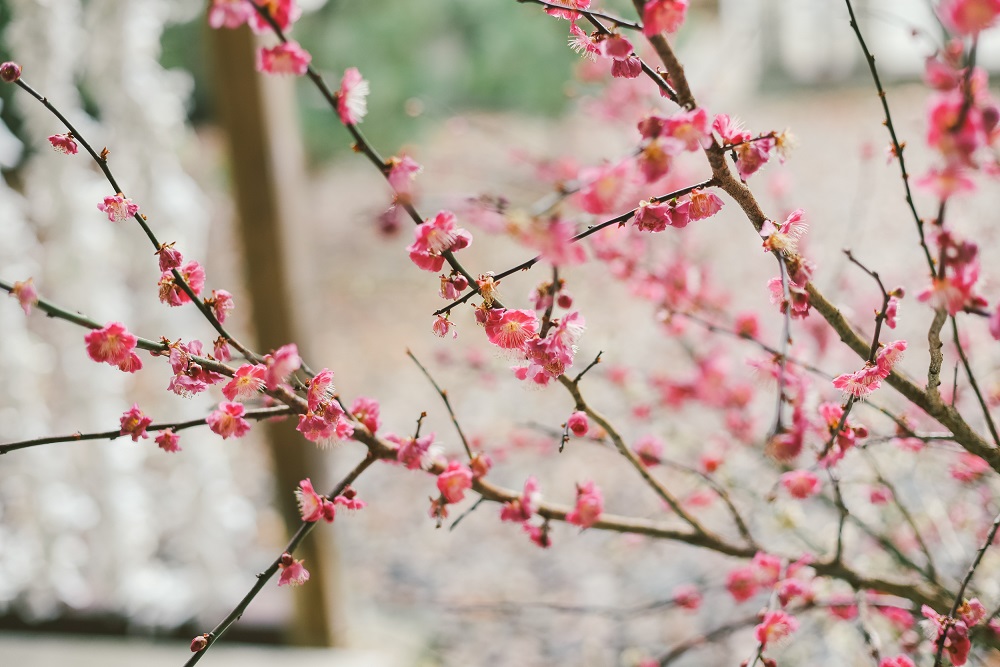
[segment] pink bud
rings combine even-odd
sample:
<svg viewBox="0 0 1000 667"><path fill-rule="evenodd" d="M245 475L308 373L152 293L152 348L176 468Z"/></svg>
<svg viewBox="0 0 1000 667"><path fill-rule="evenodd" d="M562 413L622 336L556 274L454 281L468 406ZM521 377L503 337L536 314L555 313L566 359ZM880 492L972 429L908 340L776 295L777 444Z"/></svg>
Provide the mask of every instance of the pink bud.
<svg viewBox="0 0 1000 667"><path fill-rule="evenodd" d="M200 635L202 636L197 636L191 641L190 650L195 653L199 652L207 648L209 642L208 639L208 635Z"/></svg>
<svg viewBox="0 0 1000 667"><path fill-rule="evenodd" d="M19 80L22 70L20 65L11 61L0 64L0 80L6 83L13 83Z"/></svg>
<svg viewBox="0 0 1000 667"><path fill-rule="evenodd" d="M578 437L582 437L586 435L589 429L589 425L588 418L585 412L579 411L575 411L569 418L567 422L567 426L572 433Z"/></svg>

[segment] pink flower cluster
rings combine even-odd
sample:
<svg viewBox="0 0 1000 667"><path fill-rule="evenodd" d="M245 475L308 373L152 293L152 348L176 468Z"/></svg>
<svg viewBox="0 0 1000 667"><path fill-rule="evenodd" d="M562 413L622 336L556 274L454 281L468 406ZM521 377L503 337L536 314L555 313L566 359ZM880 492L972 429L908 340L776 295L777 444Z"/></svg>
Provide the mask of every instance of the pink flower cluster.
<svg viewBox="0 0 1000 667"><path fill-rule="evenodd" d="M502 506L500 514L501 521L519 523L532 541L543 549L551 545L548 529L548 524L537 525L530 522L541 502L542 498L537 479L529 476L525 482L521 496L506 503Z"/></svg>
<svg viewBox="0 0 1000 667"><path fill-rule="evenodd" d="M957 609L958 617L954 618L939 615L928 605L921 606L921 613L928 620L928 624L934 635L934 646L942 645L952 664L959 667L967 662L972 643L969 637L969 630L986 619L988 612L982 603L977 598L970 600L964 600L962 605Z"/></svg>
<svg viewBox="0 0 1000 667"><path fill-rule="evenodd" d="M444 262L443 253L450 251L454 252L470 246L473 238L468 231L457 227L454 214L449 211L441 211L431 220L426 221L415 228L415 240L407 249L411 261L423 270L437 272L442 269Z"/></svg>
<svg viewBox="0 0 1000 667"><path fill-rule="evenodd" d="M138 339L126 329L122 323L113 322L100 329L93 330L85 336L88 354L93 361L100 363L107 363L117 367L124 372L133 373L142 368L142 361L134 351L137 345Z"/></svg>
<svg viewBox="0 0 1000 667"><path fill-rule="evenodd" d="M839 375L833 381L834 387L841 390L847 395L852 396L858 399L863 399L881 386L881 382L891 374L893 366L899 361L906 349L907 345L906 341L898 340L885 345L877 352L875 363L868 363L861 369L853 373Z"/></svg>
<svg viewBox="0 0 1000 667"><path fill-rule="evenodd" d="M250 429L250 424L244 417L246 411L245 406L239 403L227 402L221 402L216 410L212 411L205 420L211 431L225 439L232 437L239 438L246 434Z"/></svg>
<svg viewBox="0 0 1000 667"><path fill-rule="evenodd" d="M932 238L939 251L942 262L931 284L917 295L918 301L930 303L934 308L944 308L951 316L965 309L978 309L986 307L987 301L975 291L980 273L979 250L976 243L959 239L948 230L937 230Z"/></svg>
<svg viewBox="0 0 1000 667"><path fill-rule="evenodd" d="M100 211L105 212L110 222L120 222L137 214L139 207L121 193L111 196L106 196L103 201L96 206Z"/></svg>
<svg viewBox="0 0 1000 667"><path fill-rule="evenodd" d="M123 414L120 420L120 431L121 435L128 435L132 438L133 442L137 442L140 438L145 439L149 437L145 430L152 424L152 420L143 413L136 403L131 408Z"/></svg>
<svg viewBox="0 0 1000 667"><path fill-rule="evenodd" d="M566 521L585 529L593 526L599 519L603 511L603 497L601 492L594 482L590 481L577 485L577 495L574 509L566 515Z"/></svg>
<svg viewBox="0 0 1000 667"><path fill-rule="evenodd" d="M349 486L339 495L332 500L316 492L309 478L300 481L300 485L295 492L302 520L306 522L315 522L322 519L329 523L334 521L336 514L336 507L340 505L349 510L361 510L367 504L356 497L356 492Z"/></svg>
<svg viewBox="0 0 1000 667"><path fill-rule="evenodd" d="M721 138L724 144L730 148L736 157L736 167L741 179L745 181L771 159L771 154L777 146L774 136L768 135L763 135L756 137L743 129L742 124L726 114L720 114L715 117L712 127Z"/></svg>
<svg viewBox="0 0 1000 667"><path fill-rule="evenodd" d="M168 390L182 397L188 397L202 392L209 386L222 382L226 378L217 372L207 370L191 358L204 356L202 343L196 339L187 344L178 341L170 344L169 363L174 374L168 385ZM223 387L223 393L230 401L235 398L227 389L232 382Z"/></svg>
<svg viewBox="0 0 1000 667"><path fill-rule="evenodd" d="M311 379L307 395L308 412L299 416L299 422L296 428L309 441L325 446L336 440L345 440L353 436L354 428L334 392L333 381L333 372L324 368ZM269 364L264 378L265 386L271 389L281 384L292 370L297 369L301 362L293 345L279 349L275 354L275 361ZM294 369L288 355L294 353ZM278 355L283 351L285 361L278 360Z"/></svg>
<svg viewBox="0 0 1000 667"><path fill-rule="evenodd" d="M206 276L204 269L197 261L191 260L181 268L173 267L162 272L158 285L159 297L161 302L173 307L179 306L191 301L190 296L177 281L172 272L176 270L181 276L196 296L200 295L204 287ZM172 254L165 256L161 251L160 258L161 267L166 261L167 265L171 265L174 258Z"/></svg>

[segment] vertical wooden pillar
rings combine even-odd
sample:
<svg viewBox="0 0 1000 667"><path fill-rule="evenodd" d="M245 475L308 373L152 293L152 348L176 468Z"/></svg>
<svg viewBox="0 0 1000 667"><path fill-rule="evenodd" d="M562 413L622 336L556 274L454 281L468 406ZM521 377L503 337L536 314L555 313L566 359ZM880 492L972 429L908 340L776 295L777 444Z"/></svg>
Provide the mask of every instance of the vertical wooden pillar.
<svg viewBox="0 0 1000 667"><path fill-rule="evenodd" d="M296 330L294 309L286 269L286 240L282 235L295 211L304 178L303 152L297 122L292 78L264 76L255 71L255 37L246 27L235 30L211 30L209 37L213 70L212 85L218 118L228 137L228 156L238 220L237 229L242 241L244 276L250 291L252 314L258 350L266 351L294 341L307 358L306 346ZM329 542L313 535L302 544L296 555L304 559L311 574L310 584L294 591L295 613L288 640L298 645L329 646L341 643L341 615L336 613L331 602L338 597L327 594L337 566ZM286 525L298 527L299 517L293 494L298 482L318 470L314 447L294 431L294 423L265 424L276 476L277 496Z"/></svg>

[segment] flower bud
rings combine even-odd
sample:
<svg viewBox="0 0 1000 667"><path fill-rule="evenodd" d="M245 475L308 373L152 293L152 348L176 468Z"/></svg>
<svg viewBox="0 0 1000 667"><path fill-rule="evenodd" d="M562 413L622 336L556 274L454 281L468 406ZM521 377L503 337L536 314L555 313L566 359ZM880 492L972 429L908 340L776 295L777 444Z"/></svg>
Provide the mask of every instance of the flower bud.
<svg viewBox="0 0 1000 667"><path fill-rule="evenodd" d="M197 636L191 641L190 649L194 654L203 650L207 647L209 643L207 634L203 635Z"/></svg>
<svg viewBox="0 0 1000 667"><path fill-rule="evenodd" d="M6 83L13 83L19 80L22 70L20 65L11 61L0 64L0 80Z"/></svg>

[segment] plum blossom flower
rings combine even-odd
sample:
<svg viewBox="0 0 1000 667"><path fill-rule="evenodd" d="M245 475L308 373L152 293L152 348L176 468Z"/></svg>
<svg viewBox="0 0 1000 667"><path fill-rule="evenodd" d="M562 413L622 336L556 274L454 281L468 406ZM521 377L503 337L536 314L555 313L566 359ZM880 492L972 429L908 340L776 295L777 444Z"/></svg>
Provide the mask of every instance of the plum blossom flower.
<svg viewBox="0 0 1000 667"><path fill-rule="evenodd" d="M301 76L307 72L312 56L295 41L289 41L270 48L261 47L257 53L256 68L258 72L273 74L292 74Z"/></svg>
<svg viewBox="0 0 1000 667"><path fill-rule="evenodd" d="M485 330L489 342L503 349L522 349L528 341L538 334L538 322L536 314L532 311L524 310L512 310L494 309L489 311L485 325Z"/></svg>
<svg viewBox="0 0 1000 667"><path fill-rule="evenodd" d="M689 204L688 212L691 221L697 221L713 216L720 211L723 206L723 200L713 193L700 190L693 190L688 198Z"/></svg>
<svg viewBox="0 0 1000 667"><path fill-rule="evenodd" d="M672 597L674 604L683 609L691 611L695 611L700 607L702 600L702 595L698 588L692 584L683 584L673 588Z"/></svg>
<svg viewBox="0 0 1000 667"><path fill-rule="evenodd" d="M472 243L472 235L464 229L457 227L454 213L447 211L440 211L434 218L416 226L415 231L415 240L407 249L410 258L420 269L436 272L440 271L444 262L443 253L449 251L457 251L467 247Z"/></svg>
<svg viewBox="0 0 1000 667"><path fill-rule="evenodd" d="M574 243L575 228L572 222L557 217L553 217L548 219L538 218L533 219L526 227L519 229L521 240L528 246L538 250L543 260L547 261L556 266L567 266L582 263L586 258L586 253L582 245Z"/></svg>
<svg viewBox="0 0 1000 667"><path fill-rule="evenodd" d="M359 397L352 403L351 412L356 420L363 424L373 435L377 432L380 426L380 405L376 399L364 397Z"/></svg>
<svg viewBox="0 0 1000 667"><path fill-rule="evenodd" d="M78 145L72 133L67 133L48 136L48 140L55 151L65 154L70 155L78 153Z"/></svg>
<svg viewBox="0 0 1000 667"><path fill-rule="evenodd" d="M689 208L691 203L687 200L681 201L673 199L668 202L641 201L633 220L634 226L641 231L658 232L664 231L667 227L684 228L689 224L690 220Z"/></svg>
<svg viewBox="0 0 1000 667"><path fill-rule="evenodd" d="M878 667L915 667L914 662L908 657L904 655L900 655L896 656L883 658L879 663Z"/></svg>
<svg viewBox="0 0 1000 667"><path fill-rule="evenodd" d="M937 13L945 24L958 35L975 35L995 24L1000 13L1000 0L944 0L937 6Z"/></svg>
<svg viewBox="0 0 1000 667"><path fill-rule="evenodd" d="M536 478L532 476L527 478L523 488L522 495L504 504L500 514L501 521L510 522L528 522L537 510L542 498Z"/></svg>
<svg viewBox="0 0 1000 667"><path fill-rule="evenodd" d="M572 21L576 21L580 16L578 12L572 10L577 9L581 9L585 10L589 8L591 4L591 0L557 0L557 3L567 7L567 9L562 9L551 7L546 7L545 12L552 16Z"/></svg>
<svg viewBox="0 0 1000 667"><path fill-rule="evenodd" d="M206 423L213 432L225 439L231 437L240 438L250 430L250 425L243 417L246 410L242 404L231 402L222 402L206 419Z"/></svg>
<svg viewBox="0 0 1000 667"><path fill-rule="evenodd" d="M343 507L347 511L352 512L359 511L367 506L367 503L357 497L357 491L348 485L342 492L342 493L334 498L334 505Z"/></svg>
<svg viewBox="0 0 1000 667"><path fill-rule="evenodd" d="M591 481L577 485L577 495L575 508L566 515L566 522L580 526L585 529L591 527L598 521L603 509L603 497L599 488Z"/></svg>
<svg viewBox="0 0 1000 667"><path fill-rule="evenodd" d="M7 61L0 64L0 81L7 83L13 83L19 80L22 70L21 66L15 62Z"/></svg>
<svg viewBox="0 0 1000 667"><path fill-rule="evenodd" d="M130 435L134 443L141 439L149 438L146 432L147 427L152 424L152 420L143 413L136 403L120 417L120 431L121 435Z"/></svg>
<svg viewBox="0 0 1000 667"><path fill-rule="evenodd" d="M168 386L169 390L183 397L187 397L204 391L208 386L216 384L225 380L225 376L215 372L206 370L199 364L192 360L192 357L203 356L203 347L201 342L196 339L186 344L179 341L170 345L169 361L174 374Z"/></svg>
<svg viewBox="0 0 1000 667"><path fill-rule="evenodd" d="M92 331L85 336L88 354L93 361L107 363L117 367L126 372L134 372L142 367L141 359L132 351L136 348L138 338L126 330L124 325L118 322L113 322L100 329Z"/></svg>
<svg viewBox="0 0 1000 667"><path fill-rule="evenodd" d="M369 82L363 78L357 68L352 67L345 70L337 96L337 108L341 121L346 125L353 125L359 123L367 113L367 96L370 91Z"/></svg>
<svg viewBox="0 0 1000 667"><path fill-rule="evenodd" d="M164 271L158 284L160 301L172 307L176 307L189 302L190 298L186 291L177 283L172 271ZM191 260L180 269L175 269L189 286L195 295L199 296L204 287L206 276L204 268L196 261Z"/></svg>
<svg viewBox="0 0 1000 667"><path fill-rule="evenodd" d="M269 390L273 390L285 382L291 373L299 369L302 363L295 344L288 344L265 356L264 363L266 367L265 378L265 384Z"/></svg>
<svg viewBox="0 0 1000 667"><path fill-rule="evenodd" d="M29 278L24 281L16 281L13 285L9 295L17 299L26 316L30 314L32 307L38 303L39 299L38 294L33 283L33 278Z"/></svg>
<svg viewBox="0 0 1000 667"><path fill-rule="evenodd" d="M763 246L764 250L768 252L776 251L791 254L797 252L797 245L800 238L804 235L808 228L808 224L804 219L804 211L796 208L779 227L768 219L762 224L760 235L764 237Z"/></svg>
<svg viewBox="0 0 1000 667"><path fill-rule="evenodd" d="M235 307L233 296L227 290L213 290L211 297L205 299L205 304L211 309L213 314L220 324L223 324Z"/></svg>
<svg viewBox="0 0 1000 667"><path fill-rule="evenodd" d="M645 467L650 467L657 465L661 462L664 448L664 443L658 437L651 435L645 435L638 440L634 448L634 450Z"/></svg>
<svg viewBox="0 0 1000 667"><path fill-rule="evenodd" d="M220 361L227 361L231 360L231 352L227 341L223 336L219 336L213 343L213 356Z"/></svg>
<svg viewBox="0 0 1000 667"><path fill-rule="evenodd" d="M848 395L858 399L864 399L881 386L882 377L877 366L873 365L867 365L858 371L837 376L833 381L833 386Z"/></svg>
<svg viewBox="0 0 1000 667"><path fill-rule="evenodd" d="M573 412L567 421L567 427L576 437L582 437L586 435L589 429L589 424L587 414L582 411Z"/></svg>
<svg viewBox="0 0 1000 667"><path fill-rule="evenodd" d="M545 338L534 337L528 340L524 348L526 359L529 365L522 367L515 367L515 376L522 380L526 379L543 386L564 374L573 364L577 348L576 344L585 329L584 317L578 312L571 312L560 318L550 330Z"/></svg>
<svg viewBox="0 0 1000 667"><path fill-rule="evenodd" d="M815 495L819 492L821 484L819 477L810 471L806 470L794 470L782 474L780 479L781 483L793 498L800 499L805 499Z"/></svg>
<svg viewBox="0 0 1000 667"><path fill-rule="evenodd" d="M934 646L942 645L953 665L960 667L966 663L971 647L971 642L968 636L969 628L964 620L958 620L938 615L929 605L922 605L921 610L922 614L929 622L930 628L935 631Z"/></svg>
<svg viewBox="0 0 1000 667"><path fill-rule="evenodd" d="M181 253L173 247L174 243L162 244L155 254L158 258L159 268L161 272L168 272L174 269L180 268L183 262L183 258Z"/></svg>
<svg viewBox="0 0 1000 667"><path fill-rule="evenodd" d="M389 158L387 161L388 170L387 179L390 185L398 195L408 197L411 193L412 185L417 176L424 168L408 155L403 155L402 157L394 156Z"/></svg>
<svg viewBox="0 0 1000 667"><path fill-rule="evenodd" d="M294 491L302 520L306 522L315 522L322 519L329 523L334 522L336 510L334 503L315 491L310 479L306 478L300 481L299 487Z"/></svg>
<svg viewBox="0 0 1000 667"><path fill-rule="evenodd" d="M747 601L757 593L759 585L758 578L753 569L749 566L745 566L736 569L729 572L726 579L726 588L735 601L739 603Z"/></svg>
<svg viewBox="0 0 1000 667"><path fill-rule="evenodd" d="M244 401L255 397L265 388L265 381L266 367L260 364L243 364L237 370L234 376L222 389L223 394L229 401Z"/></svg>
<svg viewBox="0 0 1000 667"><path fill-rule="evenodd" d="M101 211L107 214L109 221L114 222L119 222L135 215L138 211L139 207L121 193L114 195L105 197L102 203L97 204L97 208Z"/></svg>
<svg viewBox="0 0 1000 667"><path fill-rule="evenodd" d="M209 8L208 19L209 26L214 29L225 27L231 29L237 28L246 23L256 12L247 0L213 0L211 7Z"/></svg>
<svg viewBox="0 0 1000 667"><path fill-rule="evenodd" d="M182 450L179 444L179 437L172 429L168 428L159 432L155 439L155 442L160 449L169 453L175 453Z"/></svg>
<svg viewBox="0 0 1000 667"><path fill-rule="evenodd" d="M591 61L595 60L597 56L601 54L601 48L594 40L594 39L578 26L576 22L570 24L570 35L568 39L569 46L577 53Z"/></svg>
<svg viewBox="0 0 1000 667"><path fill-rule="evenodd" d="M303 584L310 579L310 573L304 568L302 560L295 559L288 553L284 553L281 557L279 565L280 569L280 574L278 584L280 586L289 585L295 587Z"/></svg>
<svg viewBox="0 0 1000 667"><path fill-rule="evenodd" d="M785 639L797 630L799 625L797 619L783 611L778 610L765 612L762 622L755 627L755 637L762 647L779 642Z"/></svg>
<svg viewBox="0 0 1000 667"><path fill-rule="evenodd" d="M445 338L449 332L452 333L452 337L457 339L458 335L457 331L451 331L457 327L450 319L448 314L437 316L431 328L432 333L441 338Z"/></svg>
<svg viewBox="0 0 1000 667"><path fill-rule="evenodd" d="M277 24L282 31L287 31L291 26L301 15L301 9L298 5L297 0L253 0L257 5L266 11ZM271 31L271 25L254 10L250 16L249 23L254 32L259 33Z"/></svg>
<svg viewBox="0 0 1000 667"><path fill-rule="evenodd" d="M606 165L581 170L578 176L579 180L586 184L579 192L577 196L577 201L580 207L585 211L592 214L599 215L611 212L622 201L629 175L629 163L624 161L615 165Z"/></svg>
<svg viewBox="0 0 1000 667"><path fill-rule="evenodd" d="M466 466L457 461L450 461L446 469L438 475L436 485L446 503L457 503L464 499L465 491L472 487L473 472Z"/></svg>
<svg viewBox="0 0 1000 667"><path fill-rule="evenodd" d="M677 31L683 22L688 5L688 0L647 0L643 8L643 33L650 37L663 32L671 34Z"/></svg>
<svg viewBox="0 0 1000 667"><path fill-rule="evenodd" d="M434 432L416 438L410 437L403 438L394 434L385 435L386 440L396 445L397 449L397 461L409 469L413 470L427 467L432 462L436 447L434 447L435 434Z"/></svg>

